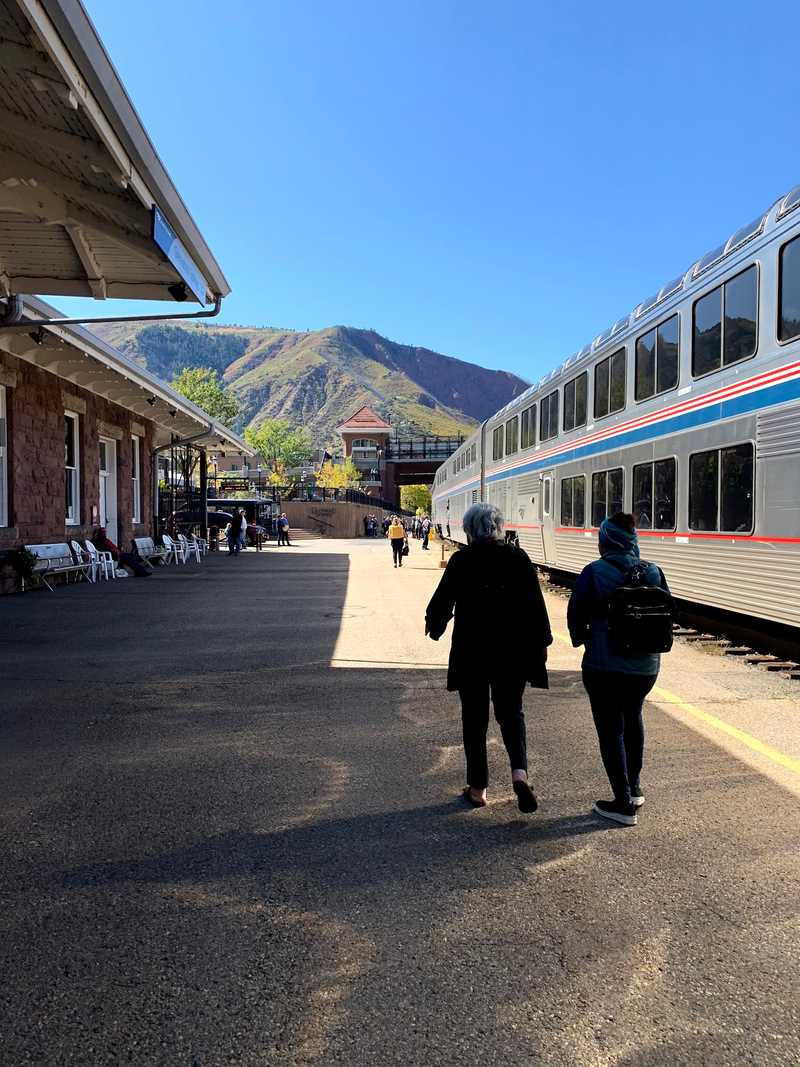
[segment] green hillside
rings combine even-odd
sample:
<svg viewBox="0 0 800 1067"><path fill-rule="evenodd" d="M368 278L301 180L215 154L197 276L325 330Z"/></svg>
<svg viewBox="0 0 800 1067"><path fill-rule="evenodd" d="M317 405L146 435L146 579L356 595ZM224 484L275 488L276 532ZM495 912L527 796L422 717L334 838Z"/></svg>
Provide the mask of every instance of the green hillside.
<svg viewBox="0 0 800 1067"><path fill-rule="evenodd" d="M397 344L372 331L342 327L306 332L264 328L158 323L98 325L97 334L168 381L186 367L213 367L241 403L240 431L269 417L285 417L307 426L319 446L335 442L335 427L362 405L367 403L401 433L457 434L468 431L527 387L523 380L507 372L490 370L425 349Z"/></svg>

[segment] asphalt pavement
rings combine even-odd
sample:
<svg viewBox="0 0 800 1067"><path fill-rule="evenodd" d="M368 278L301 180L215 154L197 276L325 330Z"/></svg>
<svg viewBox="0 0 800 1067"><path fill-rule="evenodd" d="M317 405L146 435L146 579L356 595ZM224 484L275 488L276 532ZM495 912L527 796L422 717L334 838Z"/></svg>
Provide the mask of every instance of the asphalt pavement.
<svg viewBox="0 0 800 1067"><path fill-rule="evenodd" d="M492 727L490 804L476 812L465 806L457 697L444 689L447 640L431 643L422 635L423 608L439 577L438 548L425 555L414 541L404 569L394 570L386 541L313 541L161 570L149 578L31 593L0 600L1 770L0 785L0 1064L268 1065L499 1064L509 1067L800 1066L800 761L800 689L696 649L677 648L647 709L646 804L637 828L612 828L590 815L591 803L607 791L575 651L559 638L550 653L551 690L526 694L531 771L542 806L532 817L516 810L497 728ZM548 595L554 627L563 636L563 601Z"/></svg>

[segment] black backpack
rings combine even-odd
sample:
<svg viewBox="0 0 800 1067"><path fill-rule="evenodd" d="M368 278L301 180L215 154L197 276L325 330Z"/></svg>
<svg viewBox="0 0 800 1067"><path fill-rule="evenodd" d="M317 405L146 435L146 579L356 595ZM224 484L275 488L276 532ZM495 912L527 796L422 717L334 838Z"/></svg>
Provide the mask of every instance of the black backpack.
<svg viewBox="0 0 800 1067"><path fill-rule="evenodd" d="M673 604L671 594L660 585L656 586L647 584L646 573L651 564L642 560L630 568L606 557L606 561L622 572L623 576L622 584L608 596L608 619L610 646L616 654L633 656L669 652L673 644Z"/></svg>

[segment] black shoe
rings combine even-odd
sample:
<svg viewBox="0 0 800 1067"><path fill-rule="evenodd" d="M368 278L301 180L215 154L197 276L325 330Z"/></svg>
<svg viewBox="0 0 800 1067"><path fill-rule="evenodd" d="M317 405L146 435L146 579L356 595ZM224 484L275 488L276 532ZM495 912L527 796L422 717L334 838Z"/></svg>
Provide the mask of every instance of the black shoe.
<svg viewBox="0 0 800 1067"><path fill-rule="evenodd" d="M518 799L518 806L520 811L524 813L532 813L536 811L538 807L538 802L535 794L527 781L515 781L513 784L513 789Z"/></svg>
<svg viewBox="0 0 800 1067"><path fill-rule="evenodd" d="M637 825L637 819L636 810L633 804L626 804L615 801L604 801L600 800L595 802L593 808L593 812L602 818L624 825L633 826Z"/></svg>

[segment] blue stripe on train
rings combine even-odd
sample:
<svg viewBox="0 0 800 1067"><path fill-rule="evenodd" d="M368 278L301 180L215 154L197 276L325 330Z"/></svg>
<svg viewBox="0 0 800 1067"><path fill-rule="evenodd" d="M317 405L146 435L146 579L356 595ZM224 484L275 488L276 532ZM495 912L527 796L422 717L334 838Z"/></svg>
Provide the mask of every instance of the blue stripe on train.
<svg viewBox="0 0 800 1067"><path fill-rule="evenodd" d="M530 461L510 470L489 474L486 478L487 483L551 467L582 458L694 428L703 425L729 419L763 408L791 401L800 398L800 378L746 394L662 421L612 436L603 440L566 450L558 455Z"/></svg>

